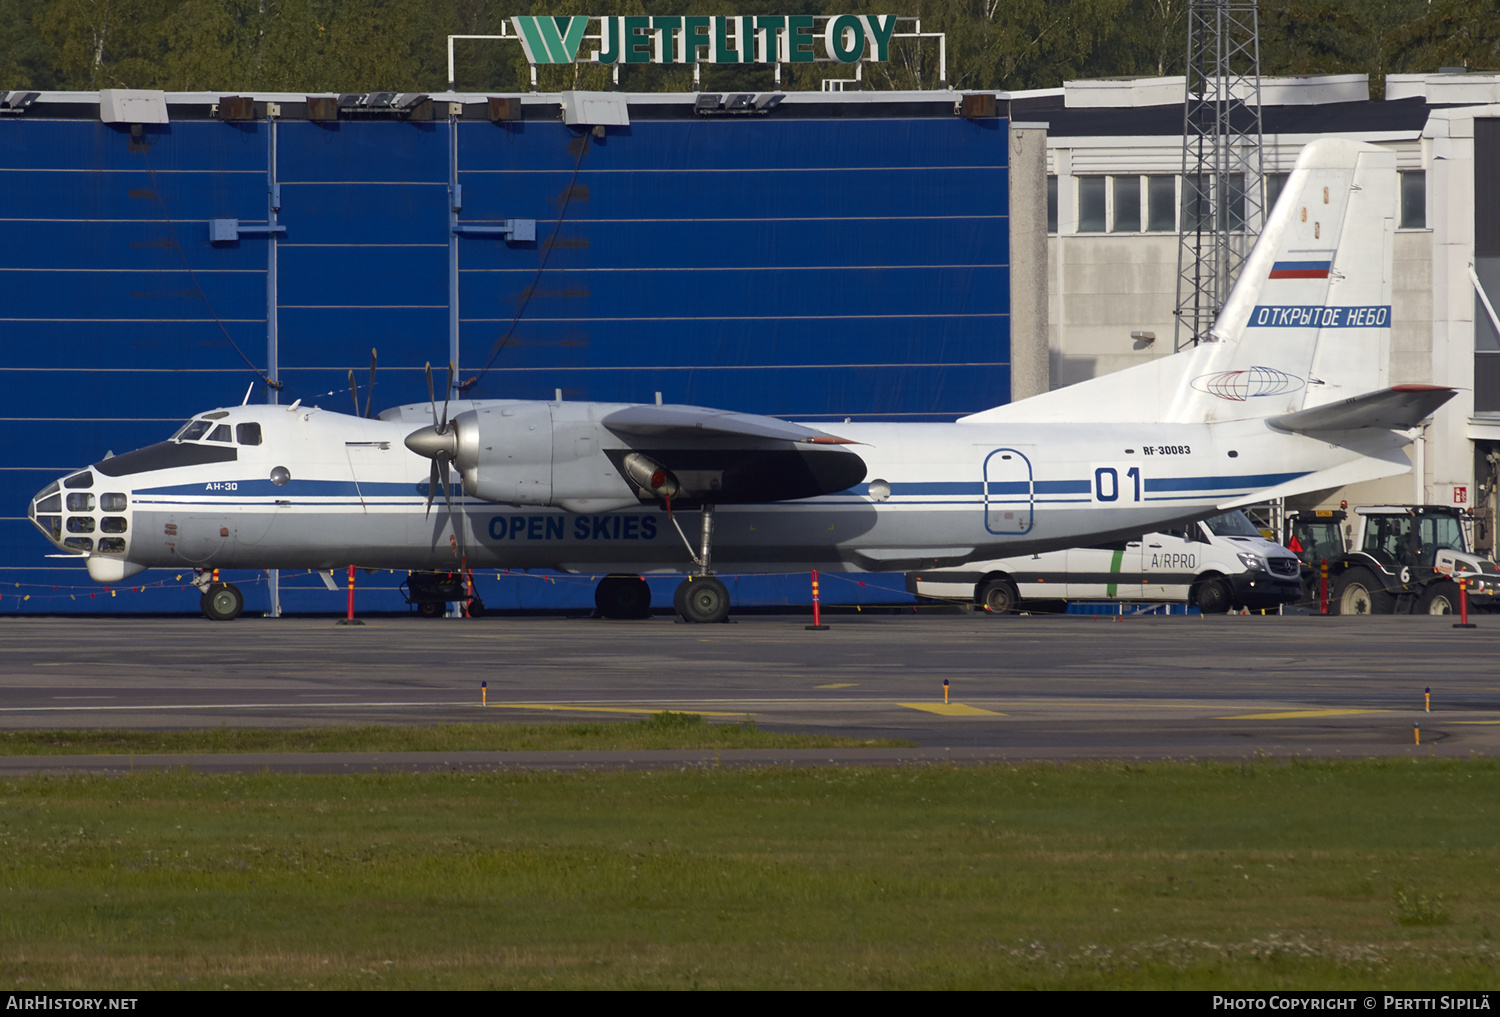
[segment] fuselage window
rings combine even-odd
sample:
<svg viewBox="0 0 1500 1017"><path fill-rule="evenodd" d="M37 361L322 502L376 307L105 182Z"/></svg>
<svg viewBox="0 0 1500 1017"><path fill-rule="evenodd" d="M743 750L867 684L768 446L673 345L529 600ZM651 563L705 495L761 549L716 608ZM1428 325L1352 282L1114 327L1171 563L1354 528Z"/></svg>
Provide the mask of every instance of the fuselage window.
<svg viewBox="0 0 1500 1017"><path fill-rule="evenodd" d="M66 502L67 509L71 512L88 512L94 510L94 495L87 493L72 493L67 495Z"/></svg>
<svg viewBox="0 0 1500 1017"><path fill-rule="evenodd" d="M93 542L92 538L86 537L69 537L64 539L63 544L66 547L82 551L92 551L93 547Z"/></svg>
<svg viewBox="0 0 1500 1017"><path fill-rule="evenodd" d="M104 517L101 521L100 529L105 533L112 533L117 534L127 532L127 520L123 517L111 516L113 517Z"/></svg>
<svg viewBox="0 0 1500 1017"><path fill-rule="evenodd" d="M253 446L261 444L261 425L255 421L236 425L235 433L237 442L241 445Z"/></svg>
<svg viewBox="0 0 1500 1017"><path fill-rule="evenodd" d="M93 518L85 516L72 516L67 519L67 528L70 533L91 533L95 531L95 523Z"/></svg>
<svg viewBox="0 0 1500 1017"><path fill-rule="evenodd" d="M211 425L209 421L199 420L193 420L183 427L173 439L177 441L194 441L200 439L209 429Z"/></svg>
<svg viewBox="0 0 1500 1017"><path fill-rule="evenodd" d="M116 537L109 537L99 539L98 551L108 553L124 553L126 541L122 538Z"/></svg>
<svg viewBox="0 0 1500 1017"><path fill-rule="evenodd" d="M103 512L121 512L127 508L128 500L124 493L102 493L100 497L100 507Z"/></svg>
<svg viewBox="0 0 1500 1017"><path fill-rule="evenodd" d="M224 424L219 424L213 429L212 433L208 435L208 440L218 442L222 442L229 443L232 439L230 425Z"/></svg>

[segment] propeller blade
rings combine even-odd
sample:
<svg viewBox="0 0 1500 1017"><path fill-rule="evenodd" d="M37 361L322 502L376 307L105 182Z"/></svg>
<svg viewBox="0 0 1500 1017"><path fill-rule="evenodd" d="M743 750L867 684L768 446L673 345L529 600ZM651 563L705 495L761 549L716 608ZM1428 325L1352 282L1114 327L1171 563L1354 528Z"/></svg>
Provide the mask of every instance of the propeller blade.
<svg viewBox="0 0 1500 1017"><path fill-rule="evenodd" d="M360 411L356 380L354 370L350 369L348 374L349 386L354 405L354 414L356 417L360 415Z"/></svg>
<svg viewBox="0 0 1500 1017"><path fill-rule="evenodd" d="M438 434L446 433L448 418L448 407L455 371L455 366L451 360L448 366L448 374L445 389L445 400L443 409L442 420L438 427Z"/></svg>
<svg viewBox="0 0 1500 1017"><path fill-rule="evenodd" d="M458 557L461 564L466 564L466 550L464 534L464 525L466 518L463 513L461 501L459 512L455 513L449 485L447 479L449 460L447 456L442 455L443 491L447 508L449 521L456 536ZM436 467L437 458L433 462Z"/></svg>
<svg viewBox="0 0 1500 1017"><path fill-rule="evenodd" d="M431 365L429 360L425 366L425 371L433 422L435 427L438 422L437 412L436 408Z"/></svg>
<svg viewBox="0 0 1500 1017"><path fill-rule="evenodd" d="M429 487L426 504L426 515L430 517L430 511L435 498L439 482L439 477L437 457L434 457L432 463L430 474Z"/></svg>
<svg viewBox="0 0 1500 1017"><path fill-rule="evenodd" d="M377 352L375 348L372 348L372 353L364 416L368 418L370 415L375 379L377 359Z"/></svg>

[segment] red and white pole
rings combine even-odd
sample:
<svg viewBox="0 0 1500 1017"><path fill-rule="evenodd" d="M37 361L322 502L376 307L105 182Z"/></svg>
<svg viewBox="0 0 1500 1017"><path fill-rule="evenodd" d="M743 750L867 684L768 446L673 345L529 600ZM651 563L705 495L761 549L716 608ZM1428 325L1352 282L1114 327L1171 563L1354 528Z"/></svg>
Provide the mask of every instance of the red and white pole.
<svg viewBox="0 0 1500 1017"><path fill-rule="evenodd" d="M811 581L813 612L814 616L812 625L806 626L806 630L825 630L829 627L821 623L820 612L820 595L818 575L816 570L811 571Z"/></svg>
<svg viewBox="0 0 1500 1017"><path fill-rule="evenodd" d="M1460 590L1459 602L1460 612L1460 623L1455 623L1453 627L1468 628L1478 627L1468 621L1468 600L1467 591L1470 581L1466 579L1459 579L1458 583Z"/></svg>
<svg viewBox="0 0 1500 1017"><path fill-rule="evenodd" d="M351 564L347 570L347 607L346 618L336 624L341 625L363 625L364 623L355 619L354 614L355 570L355 566Z"/></svg>

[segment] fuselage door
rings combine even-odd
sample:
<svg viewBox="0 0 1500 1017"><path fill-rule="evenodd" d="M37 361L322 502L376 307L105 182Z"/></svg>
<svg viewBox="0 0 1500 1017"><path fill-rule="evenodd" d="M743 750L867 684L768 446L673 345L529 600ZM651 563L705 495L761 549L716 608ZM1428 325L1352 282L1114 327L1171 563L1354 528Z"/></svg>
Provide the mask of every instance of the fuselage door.
<svg viewBox="0 0 1500 1017"><path fill-rule="evenodd" d="M1003 448L989 453L984 462L985 527L988 532L994 534L1025 534L1032 529L1034 510L1034 489L1031 464L1025 455L1015 449Z"/></svg>

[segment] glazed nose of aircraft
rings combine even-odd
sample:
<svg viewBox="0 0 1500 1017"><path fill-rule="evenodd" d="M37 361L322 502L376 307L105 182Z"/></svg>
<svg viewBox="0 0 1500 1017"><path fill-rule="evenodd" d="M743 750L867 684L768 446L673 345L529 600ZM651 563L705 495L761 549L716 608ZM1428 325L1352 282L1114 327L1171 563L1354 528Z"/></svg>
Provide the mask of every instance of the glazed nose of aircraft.
<svg viewBox="0 0 1500 1017"><path fill-rule="evenodd" d="M128 548L130 526L129 495L123 491L96 490L100 485L93 471L84 469L47 486L33 498L29 511L30 520L56 545L70 552L124 555Z"/></svg>
<svg viewBox="0 0 1500 1017"><path fill-rule="evenodd" d="M36 495L32 500L29 507L29 518L51 541L62 547L62 506L63 500L59 482L53 482Z"/></svg>

